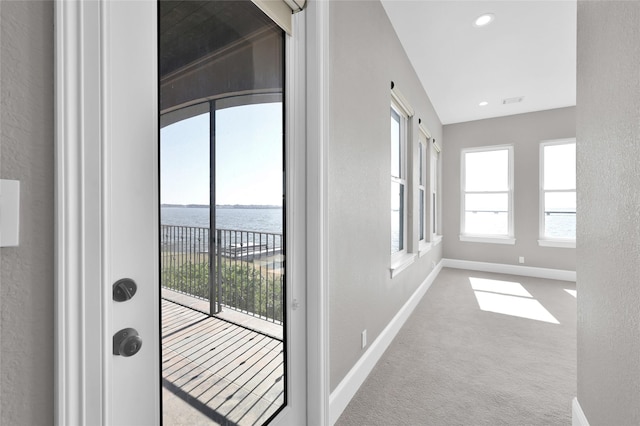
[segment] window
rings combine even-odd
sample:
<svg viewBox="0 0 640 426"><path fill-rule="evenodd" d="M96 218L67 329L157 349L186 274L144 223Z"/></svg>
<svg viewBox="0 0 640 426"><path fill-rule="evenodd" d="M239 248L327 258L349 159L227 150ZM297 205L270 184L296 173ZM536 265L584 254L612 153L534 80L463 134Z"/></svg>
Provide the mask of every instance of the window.
<svg viewBox="0 0 640 426"><path fill-rule="evenodd" d="M391 215L391 279L411 264L416 259L416 254L412 252L407 236L414 230L409 228L408 213L408 200L413 190L408 181L408 157L411 138L411 118L414 112L401 94L395 89L392 82L390 115L391 181L391 197L390 201Z"/></svg>
<svg viewBox="0 0 640 426"><path fill-rule="evenodd" d="M406 252L406 225L407 221L406 196L406 149L407 117L403 114L398 106L392 104L390 112L391 114L391 238L391 253L393 254Z"/></svg>
<svg viewBox="0 0 640 426"><path fill-rule="evenodd" d="M575 247L576 231L576 146L575 139L566 139L540 143L540 237L539 244L543 246L566 247Z"/></svg>
<svg viewBox="0 0 640 426"><path fill-rule="evenodd" d="M462 173L461 222L461 240L483 242L510 244L515 244L513 233L513 146L498 146L463 150L461 169Z"/></svg>
<svg viewBox="0 0 640 426"><path fill-rule="evenodd" d="M438 175L440 148L434 139L431 145L430 183L431 195L431 227L432 236L431 238L432 242L438 242L441 238L439 226L438 208L439 210L438 195L439 182Z"/></svg>
<svg viewBox="0 0 640 426"><path fill-rule="evenodd" d="M437 222L436 213L438 206L437 202L438 174L438 157L440 149L432 138L430 132L421 124L419 124L418 153L418 192L419 212L418 229L419 253L421 257L428 252L432 246L432 244L440 241L441 237L437 235Z"/></svg>
<svg viewBox="0 0 640 426"><path fill-rule="evenodd" d="M420 248L427 244L427 225L428 227L427 208L428 196L426 190L427 162L427 157L428 153L427 142L430 138L423 127L419 126L420 131L419 135L418 146L418 190L419 210L418 237Z"/></svg>

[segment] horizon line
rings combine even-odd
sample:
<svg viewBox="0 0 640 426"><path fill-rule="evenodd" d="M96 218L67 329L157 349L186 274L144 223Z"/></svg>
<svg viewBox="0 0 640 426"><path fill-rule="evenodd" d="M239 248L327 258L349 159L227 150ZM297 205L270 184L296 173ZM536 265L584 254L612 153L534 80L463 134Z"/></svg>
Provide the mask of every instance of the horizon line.
<svg viewBox="0 0 640 426"><path fill-rule="evenodd" d="M261 207L278 208L282 208L282 205L272 204L216 204L215 207ZM205 207L209 208L212 206L209 204L189 204L167 203L161 203L160 206L163 207Z"/></svg>

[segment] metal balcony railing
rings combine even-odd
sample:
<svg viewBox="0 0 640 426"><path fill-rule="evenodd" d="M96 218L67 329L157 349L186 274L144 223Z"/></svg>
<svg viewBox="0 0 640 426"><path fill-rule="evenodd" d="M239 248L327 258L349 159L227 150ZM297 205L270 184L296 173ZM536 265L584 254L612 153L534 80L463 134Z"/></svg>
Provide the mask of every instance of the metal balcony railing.
<svg viewBox="0 0 640 426"><path fill-rule="evenodd" d="M284 302L284 259L282 234L237 230L216 229L212 239L209 234L209 228L183 226L161 225L161 285L165 288L210 302L210 313L215 314L226 308L238 311L276 323L282 323Z"/></svg>

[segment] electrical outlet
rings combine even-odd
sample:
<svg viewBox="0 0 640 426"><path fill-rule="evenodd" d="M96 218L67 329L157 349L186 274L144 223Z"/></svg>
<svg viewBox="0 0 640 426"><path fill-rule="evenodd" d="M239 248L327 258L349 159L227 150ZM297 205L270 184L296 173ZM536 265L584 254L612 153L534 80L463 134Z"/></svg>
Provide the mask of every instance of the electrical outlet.
<svg viewBox="0 0 640 426"><path fill-rule="evenodd" d="M366 347L367 343L367 331L366 329L362 331L361 336L361 348L363 349Z"/></svg>
<svg viewBox="0 0 640 426"><path fill-rule="evenodd" d="M525 263L525 259L524 256L520 256L519 258L519 262L520 264L524 264Z"/></svg>

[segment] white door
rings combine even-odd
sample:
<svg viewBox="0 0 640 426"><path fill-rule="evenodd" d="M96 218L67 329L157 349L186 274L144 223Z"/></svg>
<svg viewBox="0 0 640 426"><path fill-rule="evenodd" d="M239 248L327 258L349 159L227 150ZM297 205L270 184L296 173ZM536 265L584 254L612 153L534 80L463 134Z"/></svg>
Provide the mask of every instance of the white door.
<svg viewBox="0 0 640 426"><path fill-rule="evenodd" d="M58 233L59 272L58 278L57 423L62 424L149 425L161 424L159 232L157 4L153 1L70 2L57 3L57 43ZM287 258L288 289L286 307L289 320L286 331L287 363L287 405L271 424L306 424L305 290L304 189L304 150L289 142L285 158L290 171L286 184L289 197L287 211L288 249L297 256ZM136 282L137 290L129 301L113 301L113 285L122 278ZM305 134L293 108L288 108L288 138ZM289 56L287 66L289 93L285 102L295 99L294 67ZM126 341L120 345L113 337L126 329ZM292 55L296 53L287 36L287 52ZM127 351L136 352L131 356L124 356Z"/></svg>

